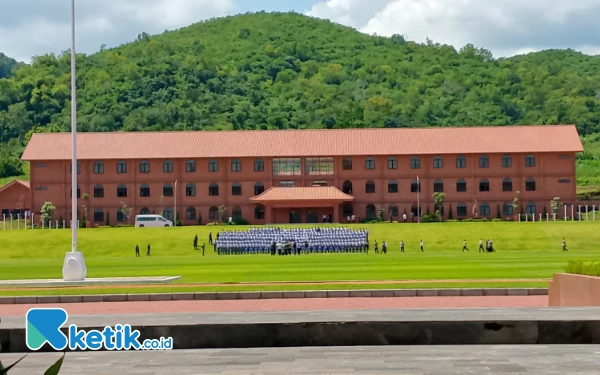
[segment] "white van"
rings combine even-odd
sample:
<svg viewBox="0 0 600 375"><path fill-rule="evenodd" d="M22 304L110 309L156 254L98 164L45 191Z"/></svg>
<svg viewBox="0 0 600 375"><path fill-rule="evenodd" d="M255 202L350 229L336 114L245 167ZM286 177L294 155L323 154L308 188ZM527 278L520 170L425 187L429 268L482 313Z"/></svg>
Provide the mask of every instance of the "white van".
<svg viewBox="0 0 600 375"><path fill-rule="evenodd" d="M148 214L143 214L141 215L136 215L135 220L135 227L173 227L173 222L164 218L164 217L160 215Z"/></svg>

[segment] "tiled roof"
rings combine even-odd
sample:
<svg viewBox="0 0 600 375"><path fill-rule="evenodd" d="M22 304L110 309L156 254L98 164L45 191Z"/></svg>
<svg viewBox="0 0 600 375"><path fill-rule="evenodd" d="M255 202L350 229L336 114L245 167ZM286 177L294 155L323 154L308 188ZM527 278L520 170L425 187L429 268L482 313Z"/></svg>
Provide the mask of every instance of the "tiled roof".
<svg viewBox="0 0 600 375"><path fill-rule="evenodd" d="M77 158L83 160L114 159L140 159L246 157L338 156L355 155L406 155L480 153L581 152L583 148L576 129L574 125L547 125L543 126L515 126L436 128L309 130L235 131L155 132L77 133ZM71 158L71 133L40 133L33 135L22 156L22 160L67 160Z"/></svg>
<svg viewBox="0 0 600 375"><path fill-rule="evenodd" d="M26 181L18 180L19 179L15 179L11 181L2 186L0 186L0 191L7 189L7 188L16 184L20 184L27 188L28 189L30 189L30 182Z"/></svg>
<svg viewBox="0 0 600 375"><path fill-rule="evenodd" d="M325 187L271 187L261 194L250 199L250 200L259 202L276 201L289 201L308 200L312 201L319 200L351 201L355 198L344 193L335 187L331 186Z"/></svg>

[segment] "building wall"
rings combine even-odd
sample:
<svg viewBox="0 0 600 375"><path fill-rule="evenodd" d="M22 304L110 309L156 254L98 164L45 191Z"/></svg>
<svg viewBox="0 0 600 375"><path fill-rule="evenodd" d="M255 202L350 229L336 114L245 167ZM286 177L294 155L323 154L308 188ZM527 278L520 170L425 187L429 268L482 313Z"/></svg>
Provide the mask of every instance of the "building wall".
<svg viewBox="0 0 600 375"><path fill-rule="evenodd" d="M302 158L302 174L298 176L272 176L272 159L264 158L264 171L255 171L255 158L242 158L240 172L232 171L232 159L224 158L218 160L218 171L209 172L209 159L196 159L196 172L186 172L186 159L172 160L172 172L163 172L163 160L150 160L150 173L141 173L140 159L126 160L127 173L117 173L117 160L103 160L104 173L94 173L94 161L81 160L78 181L82 198L78 200L79 212L85 203L88 207L88 220L93 221L93 210L100 209L110 213L110 224L117 224L117 211L124 205L132 210L130 221L144 208L157 213L174 206L175 197L162 197L164 184L178 181L176 193L179 218L187 224L197 223L197 219L186 220L186 208L193 207L204 223L212 221L209 217L209 208L225 205L230 216L234 207L239 207L244 218L254 224L263 224L264 220L254 219L255 205L248 200L254 196L254 187L257 182L263 183L265 188L280 186L282 181L294 181L295 186L312 186L314 181L323 181L342 190L345 181L352 181L353 213L364 219L367 206L383 207L387 210L393 204L398 206L399 215L410 211L417 202L417 194L411 192L411 183L419 176L421 191L419 195L422 212L433 211L434 180L443 180L445 196L444 210L446 217L451 204L454 218L457 218L457 206L462 203L467 206L467 218L472 216L472 206L476 203L478 215L482 204L487 203L490 207L490 215L478 217L496 217L498 204L501 212L505 203L511 203L519 190L524 213L527 202L535 203L536 213L542 213L544 208L550 213L550 200L557 196L565 203L576 203L575 160L574 154L535 154L535 167L525 167L526 154L512 154L512 167L502 167L502 154L488 155L489 167L479 167L480 154L464 155L467 168L456 168L456 155L443 155L443 168L434 168L434 155L421 155L419 168L411 168L411 156L397 156L397 169L388 169L388 156L374 156L375 169L366 169L365 156L352 156L352 170L342 169L344 156L334 157L334 174L313 176L304 173L306 159ZM31 174L32 211L38 213L44 201L50 201L57 207L56 218L70 219L70 161L49 161L41 163L32 163ZM120 184L127 185L127 197L118 198L115 191ZM467 185L467 192L456 192L456 181L463 178ZM512 179L513 189L509 192L501 191L504 178ZM388 183L391 179L398 182L398 193L388 193ZM479 191L479 182L484 178L489 181L490 192ZM209 196L209 187L213 182L219 185L219 196ZM140 197L140 187L146 183L150 188L150 197ZM240 196L231 195L233 183L239 183L243 189ZM195 184L196 196L186 196L186 184ZM526 191L527 178L535 179L536 191ZM104 197L93 197L96 184L104 187ZM288 213L280 212L273 217L278 221L287 221ZM366 193L366 184L369 180L375 184L375 193ZM89 199L82 199L87 192ZM343 206L339 217L343 217Z"/></svg>

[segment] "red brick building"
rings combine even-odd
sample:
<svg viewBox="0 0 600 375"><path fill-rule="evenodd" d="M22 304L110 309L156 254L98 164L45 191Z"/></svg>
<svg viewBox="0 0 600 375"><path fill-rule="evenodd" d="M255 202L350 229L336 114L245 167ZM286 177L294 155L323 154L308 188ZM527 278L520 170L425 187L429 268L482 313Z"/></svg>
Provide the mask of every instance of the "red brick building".
<svg viewBox="0 0 600 375"><path fill-rule="evenodd" d="M478 216L490 218L512 216L512 202L518 190L523 213L550 212L550 200L558 195L564 203L576 203L575 153L584 151L576 129L573 125L541 126L443 128L188 132L78 133L78 175L80 216L83 204L88 207L88 220L101 224L109 218L111 224L128 221L121 209L125 204L134 215L140 213L162 213L168 220L173 218L175 195L179 218L187 224L219 220L219 206L227 207L227 216L242 217L253 224L321 221L323 215L330 216L336 222L345 222L347 216L353 214L363 218L376 216L380 207L385 208L385 217L416 213L418 196L422 212L434 209L433 192L445 192L444 217L452 207L453 218ZM22 158L31 162L31 209L37 213L46 200L57 206L56 218L70 219L71 141L69 133L33 134Z"/></svg>
<svg viewBox="0 0 600 375"><path fill-rule="evenodd" d="M31 209L31 201L30 182L15 179L1 187L0 188L0 211L1 209L0 219L12 217L16 218L20 217L23 218L25 213Z"/></svg>

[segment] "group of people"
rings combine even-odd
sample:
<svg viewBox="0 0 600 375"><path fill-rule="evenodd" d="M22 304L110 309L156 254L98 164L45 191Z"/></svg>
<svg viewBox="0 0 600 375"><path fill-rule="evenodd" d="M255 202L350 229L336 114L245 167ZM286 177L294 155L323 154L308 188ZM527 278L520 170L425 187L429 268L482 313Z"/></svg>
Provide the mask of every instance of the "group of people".
<svg viewBox="0 0 600 375"><path fill-rule="evenodd" d="M488 239L485 240L485 249L484 246L484 240L480 239L478 248L478 252L496 252L494 248L493 241L494 240ZM465 251L469 252L469 250L467 246L467 241L463 239L463 245L462 252L466 252Z"/></svg>
<svg viewBox="0 0 600 375"><path fill-rule="evenodd" d="M212 233L209 234L209 244L213 245L214 251L221 255L256 254L287 255L296 255L314 253L359 253L368 252L368 231L364 229L352 230L346 227L287 228L273 227L253 227L246 231L223 231L216 234L216 240L213 241Z"/></svg>
<svg viewBox="0 0 600 375"><path fill-rule="evenodd" d="M139 244L136 244L135 249L135 255L136 257L140 257L140 249ZM151 249L151 245L148 242L147 246L147 249L146 256L150 256Z"/></svg>

